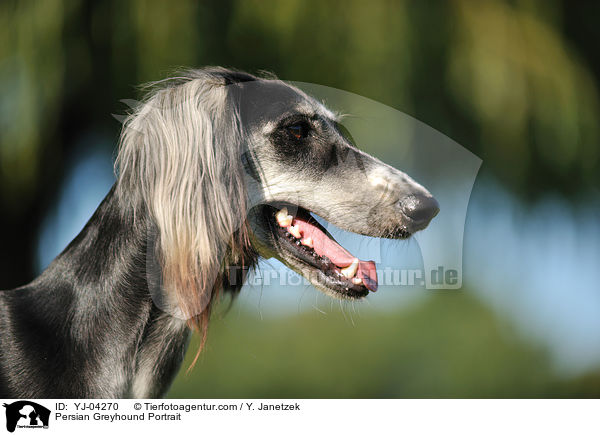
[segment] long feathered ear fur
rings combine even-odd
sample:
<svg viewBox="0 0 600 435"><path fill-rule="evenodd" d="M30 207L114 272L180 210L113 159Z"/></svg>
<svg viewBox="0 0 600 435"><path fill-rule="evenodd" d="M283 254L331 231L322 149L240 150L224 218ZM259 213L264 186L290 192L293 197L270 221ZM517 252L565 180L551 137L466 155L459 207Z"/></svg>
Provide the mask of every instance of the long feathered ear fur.
<svg viewBox="0 0 600 435"><path fill-rule="evenodd" d="M162 82L150 92L149 96L125 122L116 163L118 177L117 194L123 209L144 207L158 231L156 253L162 274L162 288L167 295L175 297L182 315L202 331L202 345L205 340L211 305L227 276L226 266L251 261L246 215L246 191L240 157L243 151L242 133L238 111L229 97L226 81L217 75L200 70L188 72L184 76Z"/></svg>

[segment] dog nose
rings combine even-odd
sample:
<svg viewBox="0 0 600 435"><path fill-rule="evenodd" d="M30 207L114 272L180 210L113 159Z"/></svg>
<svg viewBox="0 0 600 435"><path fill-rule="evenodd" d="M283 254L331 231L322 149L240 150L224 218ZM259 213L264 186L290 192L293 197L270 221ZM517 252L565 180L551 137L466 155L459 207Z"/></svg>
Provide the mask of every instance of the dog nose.
<svg viewBox="0 0 600 435"><path fill-rule="evenodd" d="M402 212L419 226L424 225L426 226L439 212L439 204L433 196L427 196L419 194L417 195L409 195L401 201L401 206Z"/></svg>

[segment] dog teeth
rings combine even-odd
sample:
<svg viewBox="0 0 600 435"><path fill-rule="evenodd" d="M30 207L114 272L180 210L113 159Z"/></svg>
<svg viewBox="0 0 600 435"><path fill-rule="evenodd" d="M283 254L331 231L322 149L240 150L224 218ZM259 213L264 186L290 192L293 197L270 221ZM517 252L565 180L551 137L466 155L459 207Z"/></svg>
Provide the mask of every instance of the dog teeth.
<svg viewBox="0 0 600 435"><path fill-rule="evenodd" d="M278 224L282 227L289 227L291 224L293 220L292 216L288 214L288 211L286 207L285 207L276 213L276 217Z"/></svg>
<svg viewBox="0 0 600 435"><path fill-rule="evenodd" d="M358 269L358 259L355 258L352 263L352 264L345 268L341 269L341 273L347 278L353 278L355 275Z"/></svg>
<svg viewBox="0 0 600 435"><path fill-rule="evenodd" d="M353 284L358 285L362 284L362 279L360 278L354 277L356 278L352 278L352 280Z"/></svg>
<svg viewBox="0 0 600 435"><path fill-rule="evenodd" d="M302 237L299 227L297 225L295 226L290 226L288 229L289 232L295 237L299 239Z"/></svg>
<svg viewBox="0 0 600 435"><path fill-rule="evenodd" d="M313 248L313 242L311 237L305 237L307 238L303 238L301 241L302 244L310 248Z"/></svg>

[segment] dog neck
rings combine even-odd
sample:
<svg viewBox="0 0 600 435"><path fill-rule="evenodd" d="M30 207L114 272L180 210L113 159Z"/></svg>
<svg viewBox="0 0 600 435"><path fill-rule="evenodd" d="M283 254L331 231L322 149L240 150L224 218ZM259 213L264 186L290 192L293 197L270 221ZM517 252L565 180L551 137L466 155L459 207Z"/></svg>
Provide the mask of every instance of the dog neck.
<svg viewBox="0 0 600 435"><path fill-rule="evenodd" d="M153 278L149 272L148 247L152 240L150 219L142 213L122 213L113 188L83 230L35 281L28 285L12 291L0 293L0 343L5 350L0 357L0 394L9 397L25 396L54 397L159 397L164 395L180 367L189 341L190 332L185 321L167 314L154 303L150 290Z"/></svg>

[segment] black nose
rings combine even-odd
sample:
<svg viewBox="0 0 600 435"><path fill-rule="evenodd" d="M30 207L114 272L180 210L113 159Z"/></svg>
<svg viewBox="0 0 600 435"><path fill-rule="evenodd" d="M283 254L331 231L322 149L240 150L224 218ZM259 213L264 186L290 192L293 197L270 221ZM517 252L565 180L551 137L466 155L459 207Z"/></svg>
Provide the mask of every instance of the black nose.
<svg viewBox="0 0 600 435"><path fill-rule="evenodd" d="M416 226L425 226L439 213L439 204L435 198L431 196L419 195L409 195L402 200L401 203L402 212L413 221Z"/></svg>

